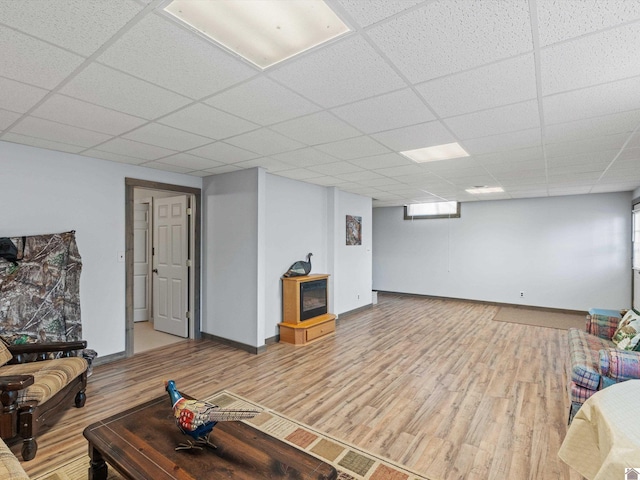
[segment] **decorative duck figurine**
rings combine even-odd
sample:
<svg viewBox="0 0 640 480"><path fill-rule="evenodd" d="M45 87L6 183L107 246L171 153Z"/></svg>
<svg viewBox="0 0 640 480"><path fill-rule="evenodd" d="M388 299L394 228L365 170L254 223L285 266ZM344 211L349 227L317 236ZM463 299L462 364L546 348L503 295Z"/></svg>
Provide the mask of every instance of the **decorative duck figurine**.
<svg viewBox="0 0 640 480"><path fill-rule="evenodd" d="M176 450L196 448L201 449L204 444L217 448L208 441L209 435L217 423L223 421L234 421L251 418L262 412L258 410L232 409L222 409L218 406L202 400L186 400L178 390L173 380L165 381L165 387L171 399L176 424L183 434L189 435L194 441L189 440L185 443L179 444Z"/></svg>
<svg viewBox="0 0 640 480"><path fill-rule="evenodd" d="M312 267L310 257L314 254L308 253L306 262L304 261L297 261L293 264L291 266L288 270L282 277L289 277L304 276L309 274Z"/></svg>

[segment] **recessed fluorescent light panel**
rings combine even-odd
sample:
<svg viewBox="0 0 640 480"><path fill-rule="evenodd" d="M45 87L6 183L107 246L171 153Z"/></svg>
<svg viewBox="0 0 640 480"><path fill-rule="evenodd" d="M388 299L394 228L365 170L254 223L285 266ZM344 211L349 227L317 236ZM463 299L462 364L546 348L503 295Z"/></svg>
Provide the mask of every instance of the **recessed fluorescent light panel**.
<svg viewBox="0 0 640 480"><path fill-rule="evenodd" d="M504 192L504 189L501 187L476 186L476 187L471 188L464 190L467 192L473 194L480 194L499 193Z"/></svg>
<svg viewBox="0 0 640 480"><path fill-rule="evenodd" d="M423 148L407 151L399 152L404 156L418 163L422 163L436 161L465 157L470 155L457 143L452 143Z"/></svg>
<svg viewBox="0 0 640 480"><path fill-rule="evenodd" d="M174 0L163 9L228 49L236 53L264 70L277 63L346 33L349 29L323 0L306 0L302 1L280 0Z"/></svg>

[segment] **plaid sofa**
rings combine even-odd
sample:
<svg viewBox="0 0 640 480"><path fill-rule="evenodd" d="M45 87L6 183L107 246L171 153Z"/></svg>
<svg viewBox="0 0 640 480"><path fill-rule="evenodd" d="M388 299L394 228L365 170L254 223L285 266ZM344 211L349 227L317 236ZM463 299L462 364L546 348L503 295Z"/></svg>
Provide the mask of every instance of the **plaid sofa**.
<svg viewBox="0 0 640 480"><path fill-rule="evenodd" d="M0 440L0 478L4 480L29 480L29 478L16 457L2 440Z"/></svg>
<svg viewBox="0 0 640 480"><path fill-rule="evenodd" d="M570 358L568 375L569 383L568 389L571 405L569 417L569 423L585 401L597 391L613 384L632 379L640 379L640 352L617 349L611 340L615 333L621 318L620 312L611 310L591 309L586 318L586 331L573 328L568 331Z"/></svg>

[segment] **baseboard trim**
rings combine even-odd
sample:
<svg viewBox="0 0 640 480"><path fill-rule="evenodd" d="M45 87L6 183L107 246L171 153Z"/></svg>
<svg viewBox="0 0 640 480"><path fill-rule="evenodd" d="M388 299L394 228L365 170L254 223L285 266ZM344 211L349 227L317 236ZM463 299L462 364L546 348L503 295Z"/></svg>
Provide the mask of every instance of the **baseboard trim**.
<svg viewBox="0 0 640 480"><path fill-rule="evenodd" d="M124 351L104 356L97 356L92 362L92 367L98 366L109 363L119 360L127 358L126 353Z"/></svg>
<svg viewBox="0 0 640 480"><path fill-rule="evenodd" d="M532 310L536 310L555 313L580 314L586 315L587 311L568 309L549 307L536 306L517 304L489 301L451 297L437 296L431 295L400 292L380 290L375 290L379 293L406 296L412 296L424 298L429 298L441 300L449 300L467 302L479 304L490 305L499 307L524 308Z"/></svg>
<svg viewBox="0 0 640 480"><path fill-rule="evenodd" d="M375 306L372 303L344 312L341 313L340 316L346 316L362 312L362 311L367 310ZM337 317L336 320L340 320L340 317Z"/></svg>
<svg viewBox="0 0 640 480"><path fill-rule="evenodd" d="M213 341L219 343L248 352L249 353L256 354L264 353L267 349L266 345L256 347L217 336L203 332L201 332L201 338L207 340Z"/></svg>

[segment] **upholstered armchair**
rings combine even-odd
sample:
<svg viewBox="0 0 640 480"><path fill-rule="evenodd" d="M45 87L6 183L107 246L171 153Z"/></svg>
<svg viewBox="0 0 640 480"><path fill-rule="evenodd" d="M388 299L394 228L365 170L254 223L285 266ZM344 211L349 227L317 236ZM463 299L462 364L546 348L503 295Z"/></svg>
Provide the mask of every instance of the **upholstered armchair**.
<svg viewBox="0 0 640 480"><path fill-rule="evenodd" d="M620 312L611 310L591 309L586 319L586 330L570 329L568 335L570 356L569 367L569 393L571 404L569 423L587 398L598 391L613 384L633 379L640 379L640 351L625 350L618 348L612 340L618 330L622 317Z"/></svg>
<svg viewBox="0 0 640 480"><path fill-rule="evenodd" d="M7 346L0 340L0 399L2 409L0 416L0 437L5 440L18 436L23 439L22 456L24 461L29 461L35 457L37 450L36 439L40 426L54 414L68 408L73 404L79 408L85 406L88 362L83 358L76 356L78 352L86 348L86 341L23 344ZM61 357L50 359L51 354Z"/></svg>

